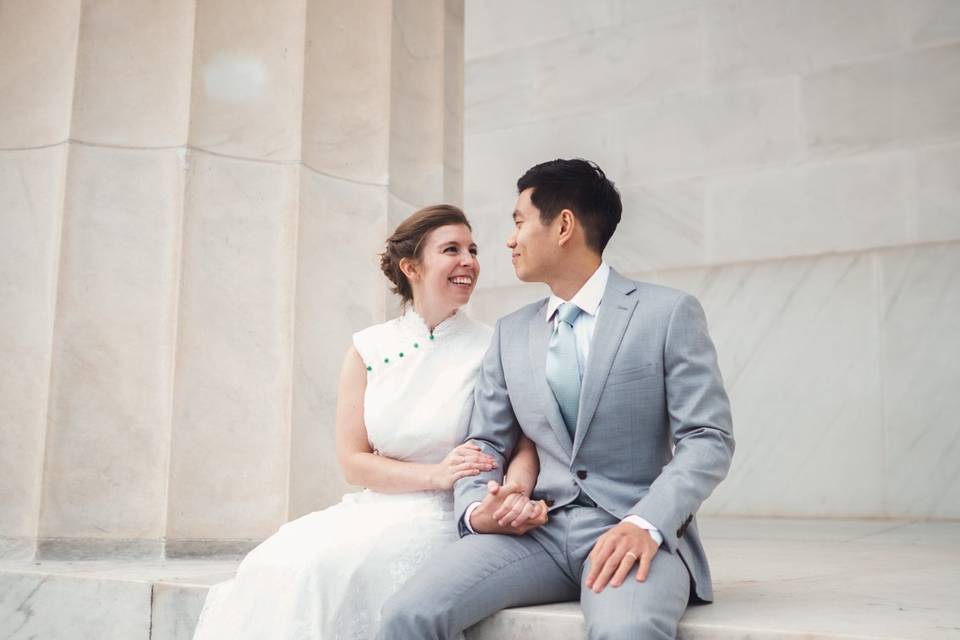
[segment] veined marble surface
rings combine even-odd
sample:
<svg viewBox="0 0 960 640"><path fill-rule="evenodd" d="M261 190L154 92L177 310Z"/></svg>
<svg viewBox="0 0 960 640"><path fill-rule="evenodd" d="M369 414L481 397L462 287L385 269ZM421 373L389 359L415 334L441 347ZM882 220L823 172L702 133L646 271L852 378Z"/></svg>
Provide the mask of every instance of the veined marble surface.
<svg viewBox="0 0 960 640"><path fill-rule="evenodd" d="M343 480L336 457L333 425L340 368L354 332L383 320L387 282L374 258L382 248L387 226L387 187L339 180L305 169L301 172L294 326L288 520L338 501L349 488ZM317 468L331 470L319 475Z"/></svg>
<svg viewBox="0 0 960 640"><path fill-rule="evenodd" d="M39 537L158 538L163 532L163 503L167 485L166 464L169 448L170 395L180 227L184 184L184 155L182 150L119 149L70 143L69 147L57 283Z"/></svg>
<svg viewBox="0 0 960 640"><path fill-rule="evenodd" d="M620 264L643 266L642 258L621 255L628 249L610 246L610 264L637 279L674 287L697 295L704 307L732 405L737 449L730 474L704 505L704 512L717 515L832 517L960 517L960 439L957 431L960 337L960 281L960 242L908 248L737 263L718 267L628 272ZM471 307L475 316L488 323L548 293L542 286L520 284L505 268L494 279L513 280L510 286L485 286L494 261L487 252L481 256L485 268Z"/></svg>
<svg viewBox="0 0 960 640"><path fill-rule="evenodd" d="M0 508L0 536L34 538L40 501L49 390L52 333L55 316L55 307L67 146L63 145L25 152L0 152L0 209L3 213L3 231L0 235L0 297L3 307L0 322L0 396L0 485L4 488Z"/></svg>
<svg viewBox="0 0 960 640"><path fill-rule="evenodd" d="M145 0L109 0L82 4L77 43L47 43L45 48L64 49L75 46L77 51L72 112L69 134L71 138L89 143L135 147L168 147L186 144L190 112L190 83L193 54L195 3L190 0L174 0L158 4Z"/></svg>
<svg viewBox="0 0 960 640"><path fill-rule="evenodd" d="M71 120L81 0L37 0L26 4L6 3L3 8L4 16L0 23L0 85L4 97L0 104L0 149L49 145L65 141L69 137ZM51 41L71 44L58 47L50 46Z"/></svg>
<svg viewBox="0 0 960 640"><path fill-rule="evenodd" d="M189 135L190 144L218 154L263 159L279 162L295 162L301 158L301 120L303 101L306 0L277 0L268 4L255 0L214 0L197 4L193 42Z"/></svg>
<svg viewBox="0 0 960 640"><path fill-rule="evenodd" d="M197 151L191 154L185 200L172 419L167 538L217 538L231 530L230 538L258 538L271 534L286 516L286 498L293 301L299 182L299 167L220 157Z"/></svg>
<svg viewBox="0 0 960 640"><path fill-rule="evenodd" d="M802 78L800 85L801 107L805 117L803 129L805 143L809 153L816 156L847 155L871 149L888 148L955 138L960 134L960 75L956 71L960 61L960 43L915 50L900 56L869 60L829 68Z"/></svg>
<svg viewBox="0 0 960 640"><path fill-rule="evenodd" d="M465 103L466 125L472 132L502 128L504 123L532 122L551 117L594 110L597 104L612 107L659 95L700 88L703 39L700 17L697 12L683 12L651 17L641 22L626 23L583 33L571 34L531 47L523 47L470 60L470 91ZM554 12L542 6L543 13Z"/></svg>
<svg viewBox="0 0 960 640"><path fill-rule="evenodd" d="M881 371L883 382L883 418L887 472L886 500L891 510L901 514L931 514L936 517L960 517L960 362L960 250L956 243L883 252L879 257L881 286L880 308L882 328Z"/></svg>
<svg viewBox="0 0 960 640"><path fill-rule="evenodd" d="M749 263L710 269L679 270L657 274L657 282L695 294L704 306L732 407L737 448L730 474L704 507L713 512L747 515L865 516L883 509L883 439L877 435L881 419L881 389L878 363L879 341L872 256L855 254L763 263Z"/></svg>

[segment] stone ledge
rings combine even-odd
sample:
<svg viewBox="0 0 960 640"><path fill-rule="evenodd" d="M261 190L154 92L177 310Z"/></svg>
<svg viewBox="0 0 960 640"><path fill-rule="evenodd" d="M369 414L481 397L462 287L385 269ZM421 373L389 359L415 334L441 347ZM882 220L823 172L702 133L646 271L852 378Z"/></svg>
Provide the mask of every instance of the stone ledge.
<svg viewBox="0 0 960 640"><path fill-rule="evenodd" d="M960 522L732 519L710 519L700 522L714 570L716 603L690 607L681 623L682 640L824 640L861 638L960 639L960 612L955 599L960 590ZM0 637L16 640L37 637L49 640L95 637L99 640L189 640L209 585L231 577L237 562L204 558L160 561L0 562ZM468 640L527 640L532 637L584 639L583 619L576 602L537 607L521 607L500 612L469 630Z"/></svg>

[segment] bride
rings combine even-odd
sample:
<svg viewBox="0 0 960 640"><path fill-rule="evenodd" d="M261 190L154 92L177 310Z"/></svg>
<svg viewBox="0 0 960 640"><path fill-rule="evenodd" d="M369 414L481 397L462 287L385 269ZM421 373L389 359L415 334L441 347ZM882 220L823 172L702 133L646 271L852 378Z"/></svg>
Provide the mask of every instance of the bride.
<svg viewBox="0 0 960 640"><path fill-rule="evenodd" d="M382 604L439 548L457 539L450 492L455 480L493 468L494 460L463 439L476 374L491 336L490 328L469 318L459 308L469 301L480 270L468 220L456 206L438 205L419 210L400 224L387 241L380 266L407 308L401 317L355 333L341 370L336 415L337 456L348 483L367 487L361 492L346 495L339 504L289 522L245 557L234 579L216 585L209 591L193 640L269 639L302 640L365 639L376 636ZM525 440L508 466L507 477L525 489L512 504L513 512L533 513L532 519L546 518L545 507L528 499L539 469L534 446Z"/></svg>

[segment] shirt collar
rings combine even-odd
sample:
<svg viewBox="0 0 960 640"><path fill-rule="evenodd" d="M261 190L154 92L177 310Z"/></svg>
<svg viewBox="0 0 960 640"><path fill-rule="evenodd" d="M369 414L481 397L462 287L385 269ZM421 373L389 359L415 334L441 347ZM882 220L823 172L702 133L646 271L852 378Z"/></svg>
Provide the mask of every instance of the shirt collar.
<svg viewBox="0 0 960 640"><path fill-rule="evenodd" d="M604 293L609 278L610 268L603 260L596 270L569 302L573 303L583 311L592 316L596 314ZM558 306L567 301L555 295L551 295L548 301L546 312L546 319L550 322Z"/></svg>

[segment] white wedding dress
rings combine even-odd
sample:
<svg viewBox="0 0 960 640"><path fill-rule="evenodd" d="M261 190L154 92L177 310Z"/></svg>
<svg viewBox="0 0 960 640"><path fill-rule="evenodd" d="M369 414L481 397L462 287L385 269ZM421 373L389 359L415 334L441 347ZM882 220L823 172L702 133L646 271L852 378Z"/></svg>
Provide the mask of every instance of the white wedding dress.
<svg viewBox="0 0 960 640"><path fill-rule="evenodd" d="M234 579L213 586L208 594L193 640L321 640L374 638L378 628L381 607L435 550L456 540L451 491L387 494L366 490L346 495L339 504L288 522L244 558ZM435 464L464 439L466 427L463 414L492 331L459 311L436 327L432 336L420 316L410 309L401 317L356 333L353 342L369 371L364 400L364 420L371 446L378 454L405 461Z"/></svg>

